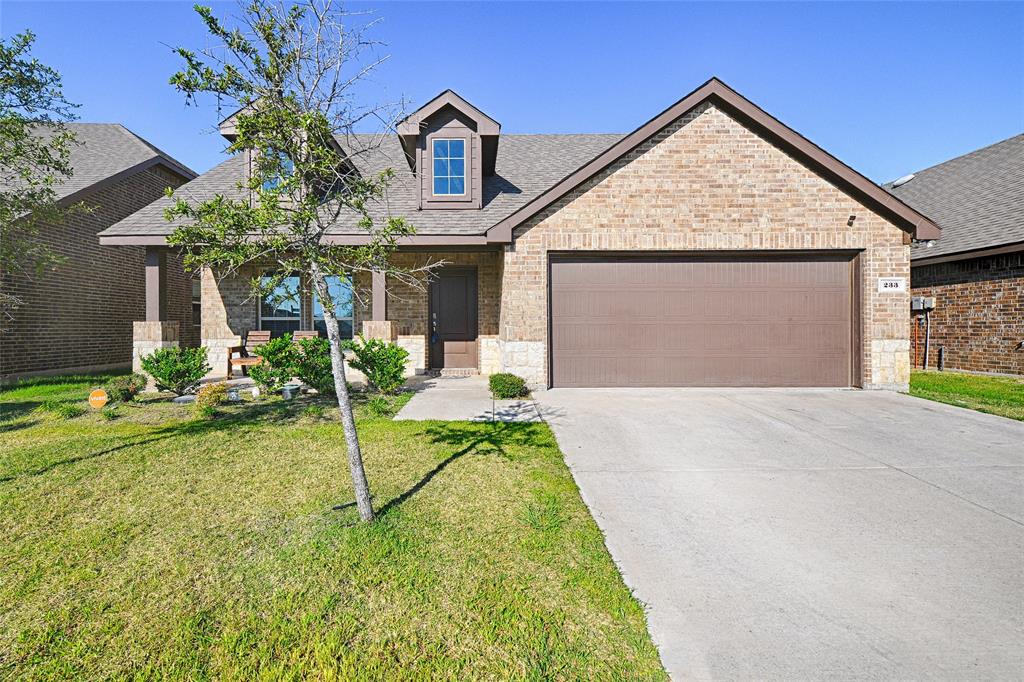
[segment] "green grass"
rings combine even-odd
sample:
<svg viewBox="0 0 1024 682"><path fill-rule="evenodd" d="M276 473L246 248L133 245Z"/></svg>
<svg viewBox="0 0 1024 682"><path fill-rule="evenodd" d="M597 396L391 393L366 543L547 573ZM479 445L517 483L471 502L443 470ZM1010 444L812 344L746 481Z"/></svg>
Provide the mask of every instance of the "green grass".
<svg viewBox="0 0 1024 682"><path fill-rule="evenodd" d="M462 422L395 422L359 407L361 437L379 521L371 525L356 523L340 427L324 403L274 400L225 407L212 419L194 419L189 408L148 400L70 417L52 405L82 406L89 389L104 378L86 377L21 385L0 393L0 678L46 679L147 678L180 679L664 679L664 673L647 633L643 611L624 585L545 424L477 424Z"/></svg>
<svg viewBox="0 0 1024 682"><path fill-rule="evenodd" d="M1024 380L1014 378L978 375L954 372L922 371L914 371L911 377L909 394L933 400L1024 421Z"/></svg>

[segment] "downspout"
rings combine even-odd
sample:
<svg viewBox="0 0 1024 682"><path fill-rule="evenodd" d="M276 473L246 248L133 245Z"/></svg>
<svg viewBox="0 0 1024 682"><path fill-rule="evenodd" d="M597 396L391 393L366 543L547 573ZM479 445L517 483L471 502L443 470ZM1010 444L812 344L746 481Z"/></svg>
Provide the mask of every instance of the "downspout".
<svg viewBox="0 0 1024 682"><path fill-rule="evenodd" d="M919 329L921 324L921 320L920 316L915 316L912 318L913 332L913 357L912 366L916 369L919 365Z"/></svg>
<svg viewBox="0 0 1024 682"><path fill-rule="evenodd" d="M924 313L925 321L925 337L924 356L923 369L928 369L930 346L930 317L929 310L925 309Z"/></svg>

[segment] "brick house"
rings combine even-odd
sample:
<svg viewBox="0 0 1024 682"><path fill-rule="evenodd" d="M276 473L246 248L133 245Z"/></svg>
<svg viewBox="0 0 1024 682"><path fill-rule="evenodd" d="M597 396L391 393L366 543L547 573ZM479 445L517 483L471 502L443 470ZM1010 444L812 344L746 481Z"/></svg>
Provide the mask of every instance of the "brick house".
<svg viewBox="0 0 1024 682"><path fill-rule="evenodd" d="M0 381L25 376L121 368L132 364L132 322L143 315L146 306L143 263L146 256L144 247L115 248L99 244L97 234L162 196L166 187L177 187L197 176L194 172L118 124L74 123L69 125L80 144L73 146L71 159L74 175L56 188L60 205L68 206L82 202L91 209L87 212L73 212L57 224L40 225L39 239L64 260L57 267L38 276L4 274L4 289L23 301L6 330L0 334ZM182 322L181 342L199 344L198 330L192 327L191 282L173 256L168 262L166 281L168 300L167 318Z"/></svg>
<svg viewBox="0 0 1024 682"><path fill-rule="evenodd" d="M895 181L890 191L943 226L943 239L931 245L917 244L911 248L911 294L934 299L935 307L928 314L929 339L928 368L937 366L939 349L944 349L944 364L946 368L982 372L1024 375L1024 133ZM925 366L925 314L917 311L912 321L916 328L917 351L912 350L912 360L919 366Z"/></svg>
<svg viewBox="0 0 1024 682"><path fill-rule="evenodd" d="M406 118L380 148L355 158L362 169L396 169L387 204L373 210L406 217L418 229L395 257L407 263L445 262L424 288L389 286L382 275L355 279L353 290L337 282L343 329L396 340L411 351L410 372L515 372L535 386L851 386L905 390L908 384L910 243L939 237L937 225L775 119L714 78L627 135L502 135L497 121L448 90ZM215 375L226 372L226 348L238 344L252 328L283 331L323 327L300 272L288 285L296 294L291 305L252 300L245 280L259 275L256 270L230 280L202 274L202 342L209 347ZM101 242L162 251L172 226L162 219L163 199L104 231ZM236 181L247 172L248 159L236 156L181 189L194 199L237 194ZM139 348L173 343L173 324L154 317L137 327ZM341 245L361 242L358 227L340 223L330 238ZM229 118L220 131L229 138L234 133Z"/></svg>

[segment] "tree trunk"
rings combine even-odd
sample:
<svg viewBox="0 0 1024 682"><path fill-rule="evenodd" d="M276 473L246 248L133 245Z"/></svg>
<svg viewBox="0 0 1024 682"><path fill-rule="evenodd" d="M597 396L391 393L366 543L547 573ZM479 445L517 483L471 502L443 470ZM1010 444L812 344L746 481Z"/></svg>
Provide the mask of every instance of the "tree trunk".
<svg viewBox="0 0 1024 682"><path fill-rule="evenodd" d="M342 341L338 327L333 304L325 279L319 268L314 264L311 268L313 283L322 306L329 342L334 383L347 447L349 468L352 480L356 504L361 519L366 522L372 522L375 518L369 487L364 468L359 441L345 376L343 356L341 345Z"/></svg>

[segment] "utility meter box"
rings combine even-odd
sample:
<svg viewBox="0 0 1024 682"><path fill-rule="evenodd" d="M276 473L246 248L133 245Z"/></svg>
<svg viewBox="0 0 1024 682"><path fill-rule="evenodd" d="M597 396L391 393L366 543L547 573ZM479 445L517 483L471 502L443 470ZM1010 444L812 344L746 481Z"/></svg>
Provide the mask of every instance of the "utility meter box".
<svg viewBox="0 0 1024 682"><path fill-rule="evenodd" d="M914 296L911 300L911 307L912 311L929 311L935 308L935 297L928 297Z"/></svg>

